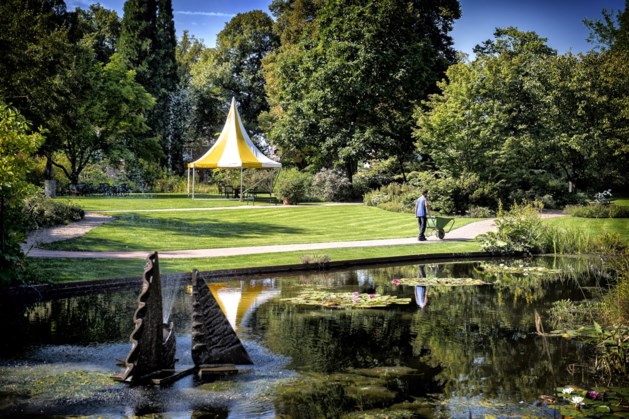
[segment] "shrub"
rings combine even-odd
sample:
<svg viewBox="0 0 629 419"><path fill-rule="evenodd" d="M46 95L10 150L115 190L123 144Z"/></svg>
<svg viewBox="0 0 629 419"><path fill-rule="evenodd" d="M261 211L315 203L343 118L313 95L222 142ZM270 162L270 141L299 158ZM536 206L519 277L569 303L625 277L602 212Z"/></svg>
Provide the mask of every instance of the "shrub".
<svg viewBox="0 0 629 419"><path fill-rule="evenodd" d="M364 196L363 201L367 206L375 206L387 210L397 212L414 212L415 201L422 194L418 189L408 184L391 183L373 191L369 192Z"/></svg>
<svg viewBox="0 0 629 419"><path fill-rule="evenodd" d="M575 217L588 218L629 218L629 206L620 206L613 204L592 203L592 204L579 206L567 206L564 210L564 212Z"/></svg>
<svg viewBox="0 0 629 419"><path fill-rule="evenodd" d="M533 253L539 251L543 248L543 229L540 215L543 205L538 200L520 205L516 203L509 211L503 212L501 204L499 208L498 217L496 221L497 232L490 232L480 235L481 243L481 249L485 251L508 254L509 253L522 252Z"/></svg>
<svg viewBox="0 0 629 419"><path fill-rule="evenodd" d="M494 213L489 208L485 207L479 207L473 206L468 209L467 214L469 217L478 218L490 218L494 216Z"/></svg>
<svg viewBox="0 0 629 419"><path fill-rule="evenodd" d="M413 172L408 175L409 183L419 190L427 189L429 193L428 197L432 211L444 214L458 214L463 215L470 206L485 206L495 208L498 194L495 186L480 182L478 175L474 174L466 174L456 178L440 172Z"/></svg>
<svg viewBox="0 0 629 419"><path fill-rule="evenodd" d="M336 170L324 169L315 175L312 181L312 193L326 201L331 201L335 202L342 201L349 201L352 197L352 186L348 178Z"/></svg>
<svg viewBox="0 0 629 419"><path fill-rule="evenodd" d="M301 172L295 168L291 168L282 171L277 182L275 194L283 201L288 204L296 204L303 201L308 191L310 185L311 179L310 175Z"/></svg>
<svg viewBox="0 0 629 419"><path fill-rule="evenodd" d="M24 200L22 210L25 231L30 231L42 228L66 224L75 221L81 220L84 216L84 211L77 205L69 204L57 201L46 197L43 194L39 193L30 196Z"/></svg>
<svg viewBox="0 0 629 419"><path fill-rule="evenodd" d="M394 175L397 171L397 164L396 159L392 158L384 161L378 160L371 161L365 167L361 167L353 177L353 183L355 188L359 191L367 191L377 189L389 184L393 181Z"/></svg>

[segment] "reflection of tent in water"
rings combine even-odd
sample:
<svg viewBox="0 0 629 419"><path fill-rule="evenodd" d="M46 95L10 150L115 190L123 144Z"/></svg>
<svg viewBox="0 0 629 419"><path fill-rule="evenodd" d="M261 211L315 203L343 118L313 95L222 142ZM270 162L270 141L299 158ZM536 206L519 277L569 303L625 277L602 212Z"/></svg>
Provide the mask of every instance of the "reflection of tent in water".
<svg viewBox="0 0 629 419"><path fill-rule="evenodd" d="M221 168L240 169L241 173L240 186L240 196L242 200L243 169L251 168L255 169L280 168L282 167L281 163L273 161L263 154L251 140L246 131L242 122L236 106L235 98L232 98L231 106L223 129L215 144L200 158L188 164L188 193L190 193L190 169L192 169L192 197L194 200L194 195L195 169L214 169Z"/></svg>
<svg viewBox="0 0 629 419"><path fill-rule="evenodd" d="M218 284L210 284L209 286L223 312L235 331L241 325L245 323L254 310L265 302L278 295L281 290L273 288L261 281L255 281L249 282L241 281L240 286L228 286L224 283Z"/></svg>
<svg viewBox="0 0 629 419"><path fill-rule="evenodd" d="M415 289L415 300L418 306L422 308L426 307L427 301L427 290L425 286L416 286Z"/></svg>

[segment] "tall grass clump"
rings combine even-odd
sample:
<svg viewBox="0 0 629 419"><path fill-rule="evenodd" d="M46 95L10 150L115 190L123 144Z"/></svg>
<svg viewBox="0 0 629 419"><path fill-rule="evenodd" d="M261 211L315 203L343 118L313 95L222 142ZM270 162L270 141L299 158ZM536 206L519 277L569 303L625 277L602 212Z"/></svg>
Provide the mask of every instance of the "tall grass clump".
<svg viewBox="0 0 629 419"><path fill-rule="evenodd" d="M601 307L600 316L605 323L612 326L622 326L629 327L629 249L625 249L625 251L618 257L609 260L612 268L616 273L617 277L617 284L603 297Z"/></svg>
<svg viewBox="0 0 629 419"><path fill-rule="evenodd" d="M623 240L619 234L615 232L602 232L597 234L587 230L574 228L564 228L556 226L544 225L540 241L540 251L544 253L563 254L594 254L617 255L621 253L627 248L627 244Z"/></svg>

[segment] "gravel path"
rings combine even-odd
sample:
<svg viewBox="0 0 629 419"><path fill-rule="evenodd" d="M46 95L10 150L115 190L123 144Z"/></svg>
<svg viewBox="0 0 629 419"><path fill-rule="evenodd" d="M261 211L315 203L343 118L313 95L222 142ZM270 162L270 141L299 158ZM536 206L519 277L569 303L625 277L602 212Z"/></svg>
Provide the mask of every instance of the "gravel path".
<svg viewBox="0 0 629 419"><path fill-rule="evenodd" d="M41 243L47 243L69 239L83 235L92 229L112 220L110 216L94 213L87 213L83 220L73 224L35 231L22 246L23 251L30 257L43 258L102 258L115 259L119 258L134 259L144 259L149 251L117 251L105 252L83 251L62 251L41 249L36 246ZM333 248L348 248L381 246L404 245L410 244L423 245L440 240L433 235L425 242L418 242L416 236L404 238L340 242L312 243L247 247L240 247L167 251L159 251L160 259L175 258L202 258L295 251L306 250L317 250ZM478 235L496 229L493 219L471 223L447 233L443 241L467 241L472 240ZM561 214L554 213L542 215L546 217L562 216Z"/></svg>

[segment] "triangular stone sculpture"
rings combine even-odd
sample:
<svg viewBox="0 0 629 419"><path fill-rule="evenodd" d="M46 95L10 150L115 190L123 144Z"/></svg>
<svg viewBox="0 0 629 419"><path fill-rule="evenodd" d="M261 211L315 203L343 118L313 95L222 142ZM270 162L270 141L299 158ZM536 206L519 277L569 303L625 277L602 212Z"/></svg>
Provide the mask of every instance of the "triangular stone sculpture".
<svg viewBox="0 0 629 419"><path fill-rule="evenodd" d="M134 329L130 336L132 347L124 363L125 370L113 379L130 383L144 382L152 376L164 370L172 370L175 366L176 341L173 323L163 324L163 314L161 284L159 269L158 255L155 251L147 257L143 278L141 291L138 297L138 307L134 314Z"/></svg>
<svg viewBox="0 0 629 419"><path fill-rule="evenodd" d="M192 299L193 303L192 326L192 358L195 366L199 367L207 365L226 364L253 364L246 350L205 282L199 275L198 271L194 270L192 274Z"/></svg>

